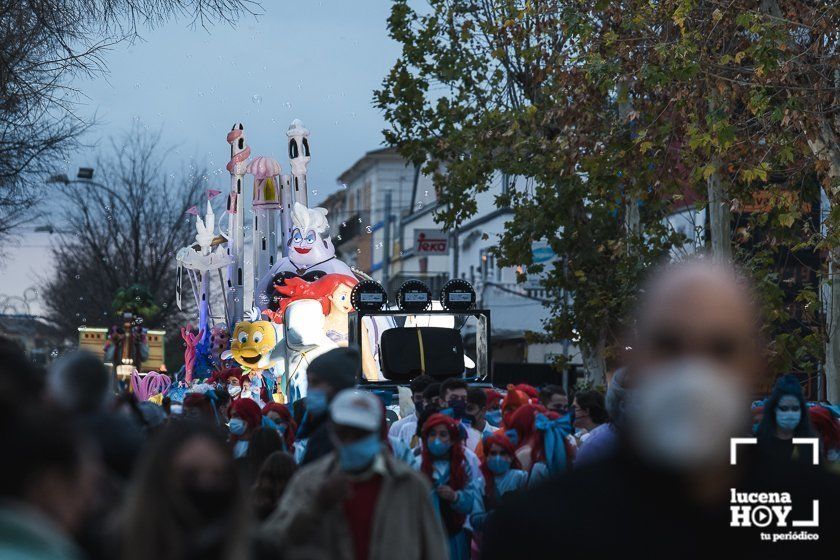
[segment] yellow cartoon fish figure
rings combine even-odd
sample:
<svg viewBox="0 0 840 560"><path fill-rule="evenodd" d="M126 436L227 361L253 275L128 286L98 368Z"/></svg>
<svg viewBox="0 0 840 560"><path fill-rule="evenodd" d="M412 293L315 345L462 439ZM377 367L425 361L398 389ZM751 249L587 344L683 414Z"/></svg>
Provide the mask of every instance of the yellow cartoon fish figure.
<svg viewBox="0 0 840 560"><path fill-rule="evenodd" d="M231 341L231 349L222 354L224 359L231 357L245 369L253 371L262 371L272 367L284 358L284 349L281 343L282 337L282 326L267 320L262 319L259 309L254 307L246 315L245 320L236 324Z"/></svg>

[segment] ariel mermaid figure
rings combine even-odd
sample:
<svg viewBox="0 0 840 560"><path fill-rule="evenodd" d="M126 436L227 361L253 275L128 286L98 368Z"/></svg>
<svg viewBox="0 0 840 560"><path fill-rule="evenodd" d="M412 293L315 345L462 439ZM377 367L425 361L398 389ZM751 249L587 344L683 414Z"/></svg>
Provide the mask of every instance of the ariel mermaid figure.
<svg viewBox="0 0 840 560"><path fill-rule="evenodd" d="M294 277L286 280L283 285L275 285L275 290L284 296L280 301L279 311L273 319L277 322L282 322L287 307L295 301L306 300L314 300L320 303L324 318L323 332L337 346L348 346L348 315L353 309L351 301L351 291L359 281L346 275L333 273L326 275L312 282L307 282L301 278ZM378 380L379 369L376 365L372 355L369 351L362 351L363 372L368 380ZM368 349L367 328L363 328L361 348Z"/></svg>

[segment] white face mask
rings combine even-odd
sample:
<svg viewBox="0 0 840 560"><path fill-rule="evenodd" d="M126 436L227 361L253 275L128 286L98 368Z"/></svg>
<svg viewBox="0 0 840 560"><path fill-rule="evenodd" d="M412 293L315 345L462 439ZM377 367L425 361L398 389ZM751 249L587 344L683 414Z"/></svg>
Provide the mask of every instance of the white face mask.
<svg viewBox="0 0 840 560"><path fill-rule="evenodd" d="M738 435L742 427L748 424L748 394L736 375L722 370L709 362L694 360L673 362L643 376L639 386L627 396L625 412L632 439L638 451L645 459L665 467L680 470L687 470L728 463L730 438Z"/></svg>
<svg viewBox="0 0 840 560"><path fill-rule="evenodd" d="M241 388L240 386L236 386L230 385L228 388L229 395L232 397L236 397L241 392Z"/></svg>

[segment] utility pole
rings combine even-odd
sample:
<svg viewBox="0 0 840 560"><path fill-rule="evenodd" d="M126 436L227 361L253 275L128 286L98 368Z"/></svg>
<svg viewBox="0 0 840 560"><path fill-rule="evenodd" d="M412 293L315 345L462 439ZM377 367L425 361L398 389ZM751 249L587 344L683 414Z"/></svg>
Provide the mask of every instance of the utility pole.
<svg viewBox="0 0 840 560"><path fill-rule="evenodd" d="M383 243L382 285L388 290L390 267L390 256L392 207L392 192L389 190L385 192L385 209Z"/></svg>
<svg viewBox="0 0 840 560"><path fill-rule="evenodd" d="M453 271L452 278L459 278L459 231L457 226L450 231L451 244L453 253Z"/></svg>

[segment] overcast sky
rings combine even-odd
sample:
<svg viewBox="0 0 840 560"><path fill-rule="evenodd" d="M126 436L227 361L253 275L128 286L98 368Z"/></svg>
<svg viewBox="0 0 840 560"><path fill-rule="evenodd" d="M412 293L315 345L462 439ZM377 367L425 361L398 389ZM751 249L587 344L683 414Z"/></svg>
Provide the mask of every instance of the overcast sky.
<svg viewBox="0 0 840 560"><path fill-rule="evenodd" d="M389 0L263 0L265 15L242 20L235 29L225 25L192 29L185 20L143 34L143 40L118 46L104 56L110 71L105 78L77 83L85 95L83 112L96 116L98 124L85 142L104 146L108 137L130 129L134 123L156 130L162 129L164 145L171 148L168 160L173 169L179 169L192 157L211 171L211 187L227 191L230 176L223 169L230 156L225 136L235 122L243 122L252 154L276 156L288 173L285 132L292 119L300 118L311 132L312 159L309 169L310 203L317 203L336 188L336 177L365 152L381 146L384 121L372 104L372 91L378 87L399 52L397 44L388 39L386 25L390 4ZM0 270L0 294L19 295L48 270L49 234L28 234L18 247L7 250L8 258ZM74 177L77 167L93 163L97 147L73 156L66 172ZM41 306L35 305L31 310L39 314Z"/></svg>

